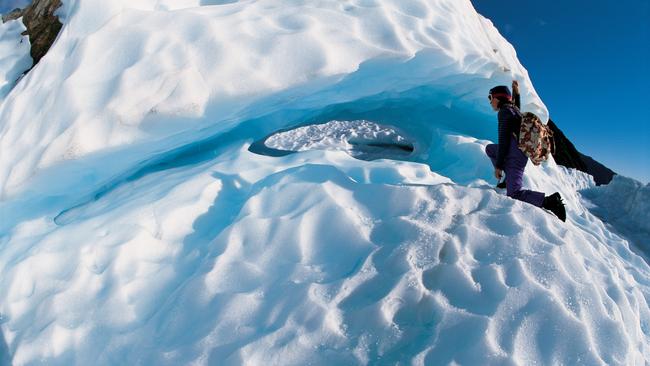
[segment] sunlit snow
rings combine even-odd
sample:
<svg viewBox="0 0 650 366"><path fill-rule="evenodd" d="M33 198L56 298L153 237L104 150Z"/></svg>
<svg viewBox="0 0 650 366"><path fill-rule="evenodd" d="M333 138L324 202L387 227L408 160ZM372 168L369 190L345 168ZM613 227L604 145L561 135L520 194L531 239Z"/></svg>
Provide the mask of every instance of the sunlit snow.
<svg viewBox="0 0 650 366"><path fill-rule="evenodd" d="M355 121L330 121L320 124L297 127L286 131L278 132L263 140L265 147L281 151L305 151L314 149L321 150L335 150L346 151L354 157L365 159L390 158L398 159L408 157L415 148L411 139L401 135L394 127L384 126L365 120Z"/></svg>
<svg viewBox="0 0 650 366"><path fill-rule="evenodd" d="M28 36L20 34L26 30L21 20L14 20L0 24L0 104L19 78L32 64L32 60L30 54L30 48Z"/></svg>
<svg viewBox="0 0 650 366"><path fill-rule="evenodd" d="M181 1L63 0L63 30L46 56L5 97L0 107L0 364L90 365L161 364L259 365L436 364L488 365L573 364L646 364L650 358L650 266L631 249L627 237L590 212L599 204L593 179L586 174L550 163L526 168L525 186L548 193L559 191L567 202L567 223L541 209L509 198L494 188L493 170L483 148L496 138L496 116L486 101L491 86L520 80L523 108L547 120L548 112L511 45L465 0ZM252 148L259 142L288 154L260 154ZM373 150L370 159L356 159L361 144ZM645 207L631 212L648 217ZM16 77L0 68L6 81Z"/></svg>

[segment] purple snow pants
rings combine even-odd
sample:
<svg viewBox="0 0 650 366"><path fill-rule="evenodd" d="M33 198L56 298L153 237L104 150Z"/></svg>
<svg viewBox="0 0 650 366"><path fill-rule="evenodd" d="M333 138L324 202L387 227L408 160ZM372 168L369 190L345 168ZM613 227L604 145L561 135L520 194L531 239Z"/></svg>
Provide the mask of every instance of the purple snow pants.
<svg viewBox="0 0 650 366"><path fill-rule="evenodd" d="M506 156L504 171L505 170L507 195L512 198L526 202L539 207L542 206L545 195L545 193L522 189L522 183L524 170L529 158L517 147L517 142L513 137L510 144L510 148ZM486 153L491 160L494 167L496 163L498 144L488 144L485 149Z"/></svg>

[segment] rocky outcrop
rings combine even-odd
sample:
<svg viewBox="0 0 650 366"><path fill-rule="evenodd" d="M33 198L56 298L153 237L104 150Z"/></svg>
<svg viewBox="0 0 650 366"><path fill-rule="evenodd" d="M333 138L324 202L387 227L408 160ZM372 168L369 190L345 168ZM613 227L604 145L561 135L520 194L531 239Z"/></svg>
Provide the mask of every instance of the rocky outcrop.
<svg viewBox="0 0 650 366"><path fill-rule="evenodd" d="M586 172L594 177L594 179L597 185L602 185L609 184L617 173L616 173L604 165L597 161L591 157L583 154L580 154L582 161L586 164L587 168Z"/></svg>
<svg viewBox="0 0 650 366"><path fill-rule="evenodd" d="M548 125L553 132L553 136L555 145L555 150L553 157L557 164L570 168L574 168L592 175L596 184L601 185L608 184L616 173L602 164L592 158L581 153L577 150L573 144L563 133L552 120L549 119Z"/></svg>
<svg viewBox="0 0 650 366"><path fill-rule="evenodd" d="M553 132L555 146L555 150L553 156L556 163L568 167L577 169L586 173L587 169L585 164L581 159L580 154L571 141L569 141L563 133L552 120L549 119L547 126L550 127Z"/></svg>
<svg viewBox="0 0 650 366"><path fill-rule="evenodd" d="M55 40L62 26L58 18L54 13L61 5L61 0L34 0L31 4L24 9L17 9L8 14L3 17L3 22L22 17L27 30L23 34L29 36L31 47L31 56L33 60L33 65L36 65L41 58L45 55Z"/></svg>

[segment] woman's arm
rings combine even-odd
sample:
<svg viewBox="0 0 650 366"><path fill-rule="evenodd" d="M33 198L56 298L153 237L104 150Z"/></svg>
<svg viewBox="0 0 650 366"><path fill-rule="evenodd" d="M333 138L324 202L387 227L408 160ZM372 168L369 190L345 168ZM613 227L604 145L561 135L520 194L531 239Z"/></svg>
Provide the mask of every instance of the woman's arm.
<svg viewBox="0 0 650 366"><path fill-rule="evenodd" d="M515 105L519 110L520 108L521 102L519 90L519 85L517 80L513 80L512 82L513 100Z"/></svg>

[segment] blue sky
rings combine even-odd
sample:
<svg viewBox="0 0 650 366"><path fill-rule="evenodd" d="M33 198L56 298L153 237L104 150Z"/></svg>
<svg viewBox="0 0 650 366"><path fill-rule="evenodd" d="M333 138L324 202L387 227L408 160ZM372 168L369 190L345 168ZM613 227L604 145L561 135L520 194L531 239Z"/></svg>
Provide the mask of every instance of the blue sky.
<svg viewBox="0 0 650 366"><path fill-rule="evenodd" d="M581 152L594 158L618 173L648 183L650 178L650 0L587 1L567 0L561 2L500 0L471 0L478 13L490 19L515 48L521 62L528 71L537 91L549 109L551 118Z"/></svg>
<svg viewBox="0 0 650 366"><path fill-rule="evenodd" d="M16 8L23 8L28 4L31 2L28 0L0 0L0 13L4 14Z"/></svg>

